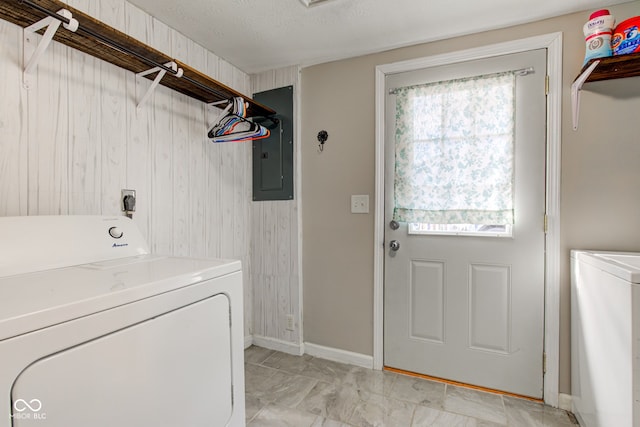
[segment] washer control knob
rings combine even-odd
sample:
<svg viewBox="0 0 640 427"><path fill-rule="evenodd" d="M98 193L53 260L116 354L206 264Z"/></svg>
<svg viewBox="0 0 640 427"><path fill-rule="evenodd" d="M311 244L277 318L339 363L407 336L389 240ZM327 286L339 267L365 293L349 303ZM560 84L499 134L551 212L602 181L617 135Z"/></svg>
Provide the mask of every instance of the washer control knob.
<svg viewBox="0 0 640 427"><path fill-rule="evenodd" d="M123 236L123 232L117 227L112 227L110 228L109 229L109 235L114 238L117 239L121 238Z"/></svg>

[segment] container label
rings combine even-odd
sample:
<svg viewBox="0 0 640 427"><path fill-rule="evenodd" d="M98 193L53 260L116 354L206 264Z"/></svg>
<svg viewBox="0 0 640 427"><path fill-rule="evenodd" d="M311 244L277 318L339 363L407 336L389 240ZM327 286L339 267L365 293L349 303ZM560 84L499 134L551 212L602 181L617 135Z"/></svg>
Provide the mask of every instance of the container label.
<svg viewBox="0 0 640 427"><path fill-rule="evenodd" d="M615 55L619 55L632 53L640 51L640 33L638 30L638 26L632 26L627 28L626 28L621 32L616 32L612 38L612 47Z"/></svg>
<svg viewBox="0 0 640 427"><path fill-rule="evenodd" d="M590 31L593 27L601 26L603 26L605 25L605 21L602 17L601 19L592 20L587 23L587 27Z"/></svg>

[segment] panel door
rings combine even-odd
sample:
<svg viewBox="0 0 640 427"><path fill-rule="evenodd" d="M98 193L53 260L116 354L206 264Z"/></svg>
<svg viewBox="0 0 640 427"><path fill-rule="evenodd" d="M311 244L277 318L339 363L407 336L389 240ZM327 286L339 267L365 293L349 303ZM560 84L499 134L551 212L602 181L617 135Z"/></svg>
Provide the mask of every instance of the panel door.
<svg viewBox="0 0 640 427"><path fill-rule="evenodd" d="M384 362L386 366L446 379L538 398L543 395L544 265L545 237L544 229L545 197L546 99L545 91L546 49L532 51L397 74L387 77L385 156L385 245L384 318ZM409 234L410 224L403 222L393 224L395 160L395 88L426 83L530 68L534 69L515 77L515 116L513 224L509 235L467 233Z"/></svg>

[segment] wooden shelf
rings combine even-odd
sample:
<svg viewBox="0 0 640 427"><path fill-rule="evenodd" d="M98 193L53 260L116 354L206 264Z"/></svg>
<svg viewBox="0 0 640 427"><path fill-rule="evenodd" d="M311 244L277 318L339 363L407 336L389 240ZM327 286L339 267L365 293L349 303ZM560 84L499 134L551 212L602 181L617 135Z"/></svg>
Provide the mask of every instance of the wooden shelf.
<svg viewBox="0 0 640 427"><path fill-rule="evenodd" d="M161 64L173 61L183 70L183 78L178 78L168 73L161 79L160 84L206 103L218 102L241 95L249 104L247 111L248 117L261 116L270 116L276 113L273 109L259 103L179 61L178 61L103 23L88 15L57 0L34 0L37 5L52 12L56 12L61 9L68 9L79 23L79 29L75 32L60 28L54 36L54 40L135 73L147 71L153 67L140 58L116 48L84 32L83 29L95 33L152 61ZM0 0L0 18L26 28L48 16L44 13L19 0ZM153 80L156 74L149 74L146 78ZM206 87L204 88L188 80L194 81Z"/></svg>
<svg viewBox="0 0 640 427"><path fill-rule="evenodd" d="M580 93L584 85L589 83L610 80L634 77L640 76L640 53L633 53L631 54L591 59L582 69L581 72L574 81L571 87L572 115L573 129L577 131L579 116Z"/></svg>
<svg viewBox="0 0 640 427"><path fill-rule="evenodd" d="M603 58L594 59L588 62L582 69L580 75L595 61L599 59L599 63L584 82L585 84L591 82L640 76L640 53L631 53L633 54L622 55Z"/></svg>

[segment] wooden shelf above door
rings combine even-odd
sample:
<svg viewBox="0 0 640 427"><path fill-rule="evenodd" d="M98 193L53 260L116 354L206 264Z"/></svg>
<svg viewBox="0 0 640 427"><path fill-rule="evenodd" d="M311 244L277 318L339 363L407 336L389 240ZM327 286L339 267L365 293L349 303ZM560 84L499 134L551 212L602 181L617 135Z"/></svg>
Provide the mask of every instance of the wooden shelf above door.
<svg viewBox="0 0 640 427"><path fill-rule="evenodd" d="M640 76L640 53L631 53L633 54L620 55L602 58L596 58L599 62L595 69L590 74L584 83L606 80L617 79L631 77ZM592 60L585 65L581 71L581 75L582 73L596 60Z"/></svg>
<svg viewBox="0 0 640 427"><path fill-rule="evenodd" d="M57 0L32 0L38 6L54 13L61 9L68 9L79 23L79 29L75 32L60 28L52 39L61 43L135 73L140 73L155 67L135 55L121 50L116 46L121 46L149 60L161 64L173 61L183 70L183 76L178 78L168 73L161 79L160 84L206 103L218 102L239 96L243 97L249 104L247 111L248 117L261 116L270 116L276 113L273 109L261 104L179 61L99 21L92 17ZM18 0L0 0L0 18L25 28L49 16L25 2ZM155 74L144 76L151 80L155 79ZM99 38L88 33L99 34Z"/></svg>
<svg viewBox="0 0 640 427"><path fill-rule="evenodd" d="M593 59L586 63L574 81L571 87L572 115L573 129L577 131L579 116L580 94L584 85L589 83L635 77L640 76L640 53L627 54Z"/></svg>

